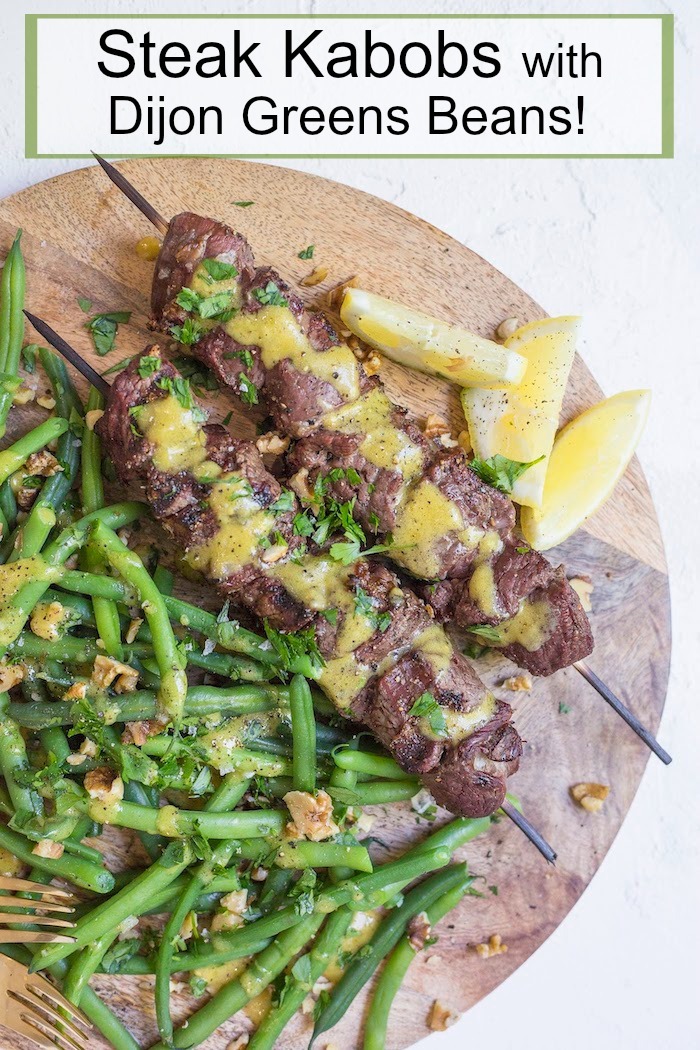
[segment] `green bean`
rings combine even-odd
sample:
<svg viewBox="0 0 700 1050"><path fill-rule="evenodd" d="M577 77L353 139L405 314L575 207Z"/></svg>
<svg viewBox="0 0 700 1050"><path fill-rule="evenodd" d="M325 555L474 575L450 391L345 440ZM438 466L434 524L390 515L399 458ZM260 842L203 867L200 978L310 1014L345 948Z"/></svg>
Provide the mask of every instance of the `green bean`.
<svg viewBox="0 0 700 1050"><path fill-rule="evenodd" d="M277 908L282 899L286 897L294 879L294 871L273 867L268 874L257 902L257 907L263 914L267 914Z"/></svg>
<svg viewBox="0 0 700 1050"><path fill-rule="evenodd" d="M357 782L357 773L349 768L343 768L336 763L331 772L328 785L329 791L333 789L339 789L347 791L353 791ZM331 881L336 882L351 876L352 872L346 868L338 867L331 870L329 874ZM347 806L338 805L334 799L334 814L339 821L344 818L347 812ZM359 745L359 737L353 737L345 747L349 750L356 750ZM335 756L336 751L332 752Z"/></svg>
<svg viewBox="0 0 700 1050"><path fill-rule="evenodd" d="M8 532L15 527L18 510L13 490L9 478L0 484L0 507L3 517L7 524L7 530ZM2 462L2 453L0 453L0 462ZM5 533L3 533L3 541L5 538ZM50 419L49 422L54 422Z"/></svg>
<svg viewBox="0 0 700 1050"><path fill-rule="evenodd" d="M333 752L333 758L336 765L343 769L352 770L358 773L368 774L373 777L395 780L406 780L406 772L391 758L367 752L363 752L351 749L346 746L341 745Z"/></svg>
<svg viewBox="0 0 700 1050"><path fill-rule="evenodd" d="M382 960L397 943L403 934L410 919L428 907L448 891L463 883L466 875L466 865L462 863L448 868L432 876L407 894L400 906L392 910L382 922L370 942L367 950L353 960L331 993L330 999L317 1018L312 1037L311 1043L322 1033L333 1027L344 1015L351 1003L370 978Z"/></svg>
<svg viewBox="0 0 700 1050"><path fill-rule="evenodd" d="M39 734L39 738L42 746L47 755L53 755L56 761L61 764L64 764L71 753L71 748L65 733L59 726L47 729L41 730Z"/></svg>
<svg viewBox="0 0 700 1050"><path fill-rule="evenodd" d="M17 233L3 268L2 289L0 341L0 438L5 434L7 418L15 392L20 384L18 373L24 330L24 319L25 267L20 245L21 229Z"/></svg>
<svg viewBox="0 0 700 1050"><path fill-rule="evenodd" d="M176 1030L173 1036L173 1045L177 1048L193 1047L202 1042L230 1017L263 991L274 980L281 974L289 963L316 933L323 920L321 915L310 915L301 919L296 926L285 931L266 949L258 955L240 977L223 986L207 1003L188 1019L184 1026ZM165 1045L161 1042L151 1050L165 1050Z"/></svg>
<svg viewBox="0 0 700 1050"><path fill-rule="evenodd" d="M293 755L293 778L295 791L314 793L316 784L316 725L310 688L306 679L299 675L295 675L292 680L290 690L290 707L292 723Z"/></svg>
<svg viewBox="0 0 700 1050"><path fill-rule="evenodd" d="M85 889L101 894L110 893L114 885L114 877L105 867L65 854L59 858L43 858L33 853L31 843L22 836L0 824L0 846L8 850L23 863L29 865L54 877L63 879Z"/></svg>
<svg viewBox="0 0 700 1050"><path fill-rule="evenodd" d="M17 574L18 587L0 612L0 657L4 654L11 643L16 639L35 606L41 599L49 585L61 576L63 563L84 544L91 527L97 522L103 522L109 527L120 528L138 518L145 509L141 504L125 502L94 512L64 530L46 549L35 566L31 561L15 563L14 570ZM4 571L11 571L9 566Z"/></svg>
<svg viewBox="0 0 700 1050"><path fill-rule="evenodd" d="M110 929L104 934L86 946L75 957L70 965L63 983L62 991L67 1000L79 1007L83 992L87 985L90 978L97 970L104 956L118 934L115 929Z"/></svg>
<svg viewBox="0 0 700 1050"><path fill-rule="evenodd" d="M104 507L104 493L101 469L101 450L98 434L86 425L83 432L81 462L81 488L84 511L88 513ZM109 655L118 660L123 660L119 614L115 602L95 596L92 601L98 633ZM106 571L105 559L99 555L92 543L88 544L83 552L82 565L88 571L104 575ZM104 399L101 393L92 386L87 405L87 411L98 411L104 409Z"/></svg>
<svg viewBox="0 0 700 1050"><path fill-rule="evenodd" d="M340 909L328 918L307 956L309 963L308 969L304 969L302 978L294 976L294 969L285 987L284 995L280 1002L268 1012L248 1043L248 1050L272 1050L278 1038L288 1023L295 1014L308 994L309 987L313 986L339 956L343 939L346 934L352 918L352 913L345 909Z"/></svg>
<svg viewBox="0 0 700 1050"><path fill-rule="evenodd" d="M332 842L300 841L286 843L280 848L275 859L275 864L282 868L302 869L313 868L326 868L343 866L354 871L371 872L373 868L369 855L365 847L360 845L348 845Z"/></svg>
<svg viewBox="0 0 700 1050"><path fill-rule="evenodd" d="M4 483L10 476L22 467L30 455L39 451L58 438L68 430L68 421L58 417L52 417L24 435L7 448L0 452L0 484ZM8 517L7 510L3 507L4 514Z"/></svg>
<svg viewBox="0 0 700 1050"><path fill-rule="evenodd" d="M47 945L38 952L31 971L47 968L117 927L130 916L138 916L147 908L150 895L171 883L192 862L193 854L190 846L183 842L175 842L170 844L160 858L140 876L112 897L100 904L84 917L80 918L71 934L72 943Z"/></svg>
<svg viewBox="0 0 700 1050"><path fill-rule="evenodd" d="M365 1021L363 1050L384 1050L390 1010L395 997L417 952L408 937L403 937L393 950L375 986L368 1014ZM463 880L425 909L427 920L431 929L462 900L472 884L473 878L465 874ZM257 1050L254 1039L249 1045L249 1050Z"/></svg>
<svg viewBox="0 0 700 1050"><path fill-rule="evenodd" d="M172 629L164 599L138 556L122 543L116 533L106 527L102 522L97 522L93 532L95 546L106 558L114 569L136 592L152 633L154 653L158 664L161 680L158 696L160 716L165 716L177 727L181 722L187 690L187 680L184 669L185 662L180 652Z"/></svg>
<svg viewBox="0 0 700 1050"><path fill-rule="evenodd" d="M158 564L153 573L154 582L163 596L168 596L172 595L174 584L174 578L173 573L160 564Z"/></svg>
<svg viewBox="0 0 700 1050"><path fill-rule="evenodd" d="M277 810L255 810L233 813L210 813L178 809L174 806L167 806L157 809L135 805L124 801L115 802L107 806L92 799L88 806L88 814L98 823L107 823L175 838L200 834L206 838L218 839L239 838L258 838L281 832L285 821L284 814Z"/></svg>
<svg viewBox="0 0 700 1050"><path fill-rule="evenodd" d="M358 806L365 806L391 803L409 800L414 797L420 789L420 782L416 779L405 779L401 780L380 780L357 784L353 790L330 788L329 792L332 798L347 805Z"/></svg>
<svg viewBox="0 0 700 1050"><path fill-rule="evenodd" d="M9 715L9 697L7 692L0 694L0 770L5 781L15 813L15 820L20 827L32 816L41 817L44 811L42 799L37 792L17 782L17 774L27 773L29 769L24 738L17 724Z"/></svg>
<svg viewBox="0 0 700 1050"><path fill-rule="evenodd" d="M242 779L239 773L233 772L226 775L208 800L206 808L215 811L227 811L235 809L247 790L248 782L247 778Z"/></svg>
<svg viewBox="0 0 700 1050"><path fill-rule="evenodd" d="M139 806L156 806L160 796L157 791L151 792L146 786L135 780L130 780L124 783L124 797L126 801ZM149 834L140 830L137 834L149 857L154 861L160 856L167 844L166 840L163 836Z"/></svg>
<svg viewBox="0 0 700 1050"><path fill-rule="evenodd" d="M179 940L181 927L203 889L212 879L215 868L227 865L234 853L235 842L224 842L214 850L210 859L204 861L193 873L190 881L176 904L163 932L156 962L155 998L156 1012L159 1034L166 1044L170 1044L173 1034L173 1024L170 1008L170 977L175 947ZM229 780L226 789L212 796L205 805L203 812L225 812L235 803L238 785L234 788Z"/></svg>
<svg viewBox="0 0 700 1050"><path fill-rule="evenodd" d="M10 652L31 658L46 658L68 663L93 663L96 657L105 654L94 638L81 638L67 635L54 641L47 641L29 631L21 633L10 648ZM134 643L125 648L125 657L135 656L140 657L149 656L153 650L150 645Z"/></svg>

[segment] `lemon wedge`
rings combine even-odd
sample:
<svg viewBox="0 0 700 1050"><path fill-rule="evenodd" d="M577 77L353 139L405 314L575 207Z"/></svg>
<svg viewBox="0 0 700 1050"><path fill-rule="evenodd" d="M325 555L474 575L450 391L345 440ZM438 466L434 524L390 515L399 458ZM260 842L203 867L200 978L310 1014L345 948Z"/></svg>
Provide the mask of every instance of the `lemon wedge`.
<svg viewBox="0 0 700 1050"><path fill-rule="evenodd" d="M487 388L505 388L515 386L523 380L527 363L520 353L489 340L372 293L356 288L347 288L341 308L341 321L358 337L395 362L428 374L437 375L461 386L479 386Z"/></svg>
<svg viewBox="0 0 700 1050"><path fill-rule="evenodd" d="M637 390L620 393L593 406L566 425L556 437L550 457L542 504L539 509L523 508L521 515L521 529L527 542L537 550L547 550L565 540L608 499L631 460L647 419L651 398L649 390Z"/></svg>
<svg viewBox="0 0 700 1050"><path fill-rule="evenodd" d="M505 341L505 347L527 358L527 371L519 385L506 391L494 391L475 389L462 391L461 397L472 446L477 457L486 460L498 454L520 462L540 461L524 472L515 483L511 494L514 502L538 508L542 500L548 459L557 431L562 402L575 352L580 319L576 317L558 317L534 321L520 328Z"/></svg>

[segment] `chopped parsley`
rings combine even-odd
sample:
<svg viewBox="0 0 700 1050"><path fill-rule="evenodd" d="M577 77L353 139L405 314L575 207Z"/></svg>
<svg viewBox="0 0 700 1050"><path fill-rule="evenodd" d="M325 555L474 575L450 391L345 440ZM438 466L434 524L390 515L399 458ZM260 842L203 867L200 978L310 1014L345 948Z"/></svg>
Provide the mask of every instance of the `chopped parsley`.
<svg viewBox="0 0 700 1050"><path fill-rule="evenodd" d="M391 624L391 615L388 611L381 613L377 613L374 601L361 587L356 587L354 603L357 613L364 616L380 633L384 633Z"/></svg>
<svg viewBox="0 0 700 1050"><path fill-rule="evenodd" d="M39 348L37 344L29 344L29 345L22 347L21 353L24 369L29 374L34 374L36 367L36 363L37 353Z"/></svg>
<svg viewBox="0 0 700 1050"><path fill-rule="evenodd" d="M385 552L390 549L391 544L378 544L362 551L360 541L356 539L346 542L338 542L331 545L330 552L331 557L345 565L350 565L359 558Z"/></svg>
<svg viewBox="0 0 700 1050"><path fill-rule="evenodd" d="M298 253L298 258L304 260L309 260L313 258L315 247L315 245L311 244Z"/></svg>
<svg viewBox="0 0 700 1050"><path fill-rule="evenodd" d="M254 359L251 351L245 348L239 350L226 352L223 356L223 360L239 359L247 369L251 369L254 364Z"/></svg>
<svg viewBox="0 0 700 1050"><path fill-rule="evenodd" d="M231 264L212 258L202 260L202 266L213 283L233 279L238 276L238 270Z"/></svg>
<svg viewBox="0 0 700 1050"><path fill-rule="evenodd" d="M251 406L258 404L258 390L256 386L243 371L239 376L239 393L243 403Z"/></svg>
<svg viewBox="0 0 700 1050"><path fill-rule="evenodd" d="M276 630L265 619L264 626L266 635L276 653L281 659L284 670L293 670L296 663L299 659L308 658L313 669L317 671L323 667L325 662L319 650L313 625L295 632L283 633Z"/></svg>
<svg viewBox="0 0 700 1050"><path fill-rule="evenodd" d="M231 203L238 207L242 208L246 208L251 206L256 202L252 201L235 201Z"/></svg>
<svg viewBox="0 0 700 1050"><path fill-rule="evenodd" d="M83 297L78 297L77 302L79 307L84 313L88 314L92 309L93 304L91 300L87 298Z"/></svg>
<svg viewBox="0 0 700 1050"><path fill-rule="evenodd" d="M182 355L175 358L172 363L182 375L188 379L195 390L202 391L212 391L217 392L220 388L216 379L209 369L205 367L188 355Z"/></svg>
<svg viewBox="0 0 700 1050"><path fill-rule="evenodd" d="M202 325L195 319L189 317L184 320L183 325L173 325L170 329L170 333L174 339L184 345L193 345L199 341L204 333Z"/></svg>
<svg viewBox="0 0 700 1050"><path fill-rule="evenodd" d="M530 552L530 548L526 546L519 546L515 548L515 549L518 554L524 555L529 553Z"/></svg>
<svg viewBox="0 0 700 1050"><path fill-rule="evenodd" d="M329 608L321 611L321 615L333 626L337 626L338 614L337 609L333 609Z"/></svg>
<svg viewBox="0 0 700 1050"><path fill-rule="evenodd" d="M506 494L510 494L516 481L528 469L544 459L544 455L530 462L522 462L513 460L498 454L485 460L474 458L469 464L470 468L486 483Z"/></svg>
<svg viewBox="0 0 700 1050"><path fill-rule="evenodd" d="M265 287L253 289L252 294L261 304L284 307L288 306L288 301L282 294L277 284L270 280Z"/></svg>
<svg viewBox="0 0 700 1050"><path fill-rule="evenodd" d="M129 322L131 317L131 311L116 311L108 313L97 314L86 323L85 327L90 331L95 349L99 356L104 356L114 348L118 326Z"/></svg>
<svg viewBox="0 0 700 1050"><path fill-rule="evenodd" d="M223 419L221 424L224 426L228 426L232 419L233 415L233 411L229 411Z"/></svg>
<svg viewBox="0 0 700 1050"><path fill-rule="evenodd" d="M138 370L139 376L144 379L153 376L160 368L162 363L160 357L156 355L145 355L139 360Z"/></svg>
<svg viewBox="0 0 700 1050"><path fill-rule="evenodd" d="M432 733L439 737L445 738L449 736L447 725L444 713L441 707L437 702L431 692L426 691L416 700L408 713L411 716L426 719Z"/></svg>
<svg viewBox="0 0 700 1050"><path fill-rule="evenodd" d="M558 708L559 714L567 714L571 712L571 707L564 702L560 700Z"/></svg>
<svg viewBox="0 0 700 1050"><path fill-rule="evenodd" d="M289 512L293 510L295 505L295 497L293 492L288 489L283 489L279 497L272 505L270 509L276 514L281 514Z"/></svg>
<svg viewBox="0 0 700 1050"><path fill-rule="evenodd" d="M467 628L467 631L472 634L489 642L492 642L496 644L500 643L501 637L498 628L488 625L476 625Z"/></svg>
<svg viewBox="0 0 700 1050"><path fill-rule="evenodd" d="M232 290L226 290L207 296L203 296L188 287L183 287L176 298L177 304L188 313L196 314L202 319L209 319L224 322L228 321L235 313L232 303L234 294Z"/></svg>

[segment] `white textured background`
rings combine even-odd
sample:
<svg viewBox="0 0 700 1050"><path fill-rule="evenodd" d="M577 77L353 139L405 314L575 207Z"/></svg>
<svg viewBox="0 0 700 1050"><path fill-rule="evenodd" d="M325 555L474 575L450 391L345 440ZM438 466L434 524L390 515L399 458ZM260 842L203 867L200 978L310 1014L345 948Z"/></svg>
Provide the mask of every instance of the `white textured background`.
<svg viewBox="0 0 700 1050"><path fill-rule="evenodd" d="M698 101L700 94L700 7L695 0L616 0L543 0L539 2L418 0L379 4L368 0L245 3L232 0L9 0L2 4L0 83L0 196L74 166L76 162L28 161L23 158L23 15L25 11L109 12L326 11L620 12L671 11L676 14L676 159L669 161L305 161L300 167L356 186L396 203L445 229L491 261L535 297L551 313L582 313L585 318L585 359L608 394L629 387L651 386L655 394L651 418L640 451L660 516L669 560L674 612L674 651L668 707L659 736L675 757L669 770L652 760L630 813L600 873L562 926L519 971L445 1035L431 1037L430 1050L493 1046L501 1050L655 1050L672 1046L685 1050L700 1048L699 972L700 914L700 830L696 757L700 743L700 623L697 595L700 584L699 404L700 239Z"/></svg>

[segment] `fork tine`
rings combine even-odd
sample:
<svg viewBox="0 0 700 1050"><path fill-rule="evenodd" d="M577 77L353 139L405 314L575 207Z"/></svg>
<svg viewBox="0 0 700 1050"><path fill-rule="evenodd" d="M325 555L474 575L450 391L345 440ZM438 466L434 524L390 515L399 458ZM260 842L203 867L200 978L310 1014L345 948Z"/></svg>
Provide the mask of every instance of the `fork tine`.
<svg viewBox="0 0 700 1050"><path fill-rule="evenodd" d="M30 1041L45 1050L56 1050L56 1046L55 1042L51 1041L38 1029L33 1025L28 1024L22 1014L15 1014L12 1020L12 1027L8 1029Z"/></svg>
<svg viewBox="0 0 700 1050"><path fill-rule="evenodd" d="M0 929L0 943L39 943L44 944L49 943L66 944L70 944L74 943L74 938L62 934L22 929Z"/></svg>
<svg viewBox="0 0 700 1050"><path fill-rule="evenodd" d="M31 908L39 908L46 911L61 913L71 913L75 910L74 907L49 901L36 901L17 897L7 896L9 897L2 896L0 899L0 907L16 907L24 909Z"/></svg>
<svg viewBox="0 0 700 1050"><path fill-rule="evenodd" d="M25 923L27 919L31 919L32 925L39 925L67 929L71 929L75 927L75 923L69 920L61 919L50 916L36 915L31 912L22 911L15 913L4 913L0 912L0 925L19 925Z"/></svg>
<svg viewBox="0 0 700 1050"><path fill-rule="evenodd" d="M59 1034L65 1038L71 1040L79 1046L90 1032L79 1029L72 1019L76 1016L69 1004L61 998L56 1000L61 1006L60 1011L48 1002L48 997L42 988L27 985L27 991L32 994L26 997L21 997L28 1007L33 1010L39 1011L41 1016L59 1027Z"/></svg>
<svg viewBox="0 0 700 1050"><path fill-rule="evenodd" d="M28 1033L30 1039L36 1040L35 1031L49 1041L39 1044L51 1050L56 1050L56 1046L62 1050L86 1050L86 1044L82 1039L78 1042L51 1027L49 1021L40 1015L34 1013L28 1005L25 1011L21 1012L20 1016L25 1025L31 1028L31 1034Z"/></svg>
<svg viewBox="0 0 700 1050"><path fill-rule="evenodd" d="M75 898L74 893L52 886L38 883L28 880L12 877L0 876L0 890L13 891L23 891L36 893L41 897L47 895L74 900Z"/></svg>
<svg viewBox="0 0 700 1050"><path fill-rule="evenodd" d="M38 975L29 975L26 986L32 993L40 995L59 1009L67 1014L69 1019L75 1026L85 1030L86 1035L93 1030L93 1024L46 979Z"/></svg>

